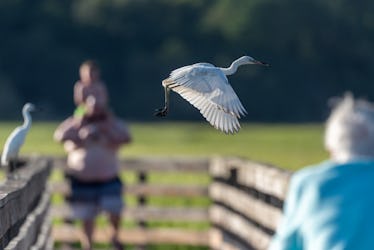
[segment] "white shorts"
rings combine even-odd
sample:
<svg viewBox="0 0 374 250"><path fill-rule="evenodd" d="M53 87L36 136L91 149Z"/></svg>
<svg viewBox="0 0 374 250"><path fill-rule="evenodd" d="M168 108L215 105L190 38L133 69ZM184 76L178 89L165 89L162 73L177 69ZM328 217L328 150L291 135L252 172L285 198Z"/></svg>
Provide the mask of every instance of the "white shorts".
<svg viewBox="0 0 374 250"><path fill-rule="evenodd" d="M112 196L105 196L107 197L102 197L98 200L94 202L84 201L77 201L71 202L71 206L72 214L73 218L78 219L86 220L90 219L94 219L99 213L104 212L115 215L120 215L122 210L124 206L122 199L120 197Z"/></svg>

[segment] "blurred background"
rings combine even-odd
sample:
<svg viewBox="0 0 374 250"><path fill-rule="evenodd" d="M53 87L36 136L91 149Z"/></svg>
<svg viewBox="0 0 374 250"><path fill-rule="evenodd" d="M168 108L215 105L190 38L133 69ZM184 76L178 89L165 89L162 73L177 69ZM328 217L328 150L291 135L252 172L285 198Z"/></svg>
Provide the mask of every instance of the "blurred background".
<svg viewBox="0 0 374 250"><path fill-rule="evenodd" d="M151 156L174 157L184 156L207 157L214 155L243 157L293 170L326 159L328 155L323 148L323 122L329 114L329 100L348 91L359 97L374 101L374 1L360 0L147 0L0 0L0 142L4 142L12 130L22 122L21 109L25 102L32 102L45 110L35 114L35 122L20 153L53 156L66 156L63 147L51 138L60 121L73 114L75 107L73 100L73 86L79 77L78 70L81 63L90 58L99 62L110 97L110 105L116 114L129 122L135 142L119 151L122 158ZM198 62L208 62L220 67L228 67L232 61L243 55L248 55L270 64L270 67L244 66L228 78L249 115L240 120L243 129L236 136L228 136L212 128L194 107L175 93L171 93L171 111L164 120L153 116L154 110L164 105L164 91L160 83L173 69ZM157 172L149 174L150 194L146 204L152 207L183 207L207 210L213 201L207 196L181 197L178 192L170 197L162 197L151 190L158 186L180 184L207 188L213 179L207 172L185 173L176 168L176 173ZM154 216L150 220L149 227L179 227L200 232L211 228L211 221L164 221ZM129 186L136 186L141 179L134 169L121 176ZM63 194L55 192L51 205L57 207L64 202ZM126 204L138 210L136 193L126 197ZM62 169L52 172L52 182L64 182ZM155 249L209 249L205 247L179 248L163 246ZM126 228L134 227L135 223L126 219ZM55 217L54 226L58 225L64 218ZM0 179L6 175L0 168Z"/></svg>
<svg viewBox="0 0 374 250"><path fill-rule="evenodd" d="M328 114L328 99L349 90L356 96L370 99L374 97L374 1L276 0L206 0L202 1L182 0L33 0L1 0L0 8L0 119L19 119L19 110L26 100L45 107L44 120L59 120L71 114L74 108L72 97L74 83L78 78L78 67L82 61L91 58L96 59L102 67L102 76L108 87L111 99L111 105L117 114L133 121L154 121L153 111L163 105L163 91L160 81L167 77L170 71L178 67L198 62L209 62L226 68L235 59L246 54L271 64L270 68L247 66L240 68L236 75L230 76L230 81L249 114L243 121L268 122L307 122L322 121ZM200 113L174 93L169 120L202 120Z"/></svg>

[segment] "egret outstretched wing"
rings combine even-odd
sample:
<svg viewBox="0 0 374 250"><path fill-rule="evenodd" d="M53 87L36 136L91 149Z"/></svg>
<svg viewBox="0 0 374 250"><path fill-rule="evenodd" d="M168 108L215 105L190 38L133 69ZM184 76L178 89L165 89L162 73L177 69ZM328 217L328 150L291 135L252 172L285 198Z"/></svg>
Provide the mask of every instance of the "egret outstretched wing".
<svg viewBox="0 0 374 250"><path fill-rule="evenodd" d="M157 109L155 115L161 117L167 116L169 108L169 95L170 89L178 93L185 99L195 106L211 125L220 130L226 133L235 133L240 129L239 118L247 113L241 102L229 83L226 76L234 74L237 70L239 66L247 64L253 64L269 66L269 64L259 61L249 56L242 56L231 63L230 67L226 68L220 68L208 63L199 63L179 68L171 72L170 76L162 82L165 92L165 105L162 109Z"/></svg>
<svg viewBox="0 0 374 250"><path fill-rule="evenodd" d="M241 103L238 97L228 82L227 78L221 70L211 64L205 63L199 63L177 69L171 72L170 77L163 81L163 86L169 88L176 92L198 109L199 109L201 114L206 118L208 122L216 128L226 133L232 133L236 132L240 129L240 125L238 119L246 114L246 110Z"/></svg>

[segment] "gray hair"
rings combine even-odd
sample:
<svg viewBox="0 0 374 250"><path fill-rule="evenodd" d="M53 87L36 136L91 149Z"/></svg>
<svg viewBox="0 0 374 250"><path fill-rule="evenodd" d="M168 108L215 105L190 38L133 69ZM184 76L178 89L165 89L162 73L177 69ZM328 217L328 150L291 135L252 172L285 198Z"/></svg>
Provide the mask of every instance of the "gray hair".
<svg viewBox="0 0 374 250"><path fill-rule="evenodd" d="M325 147L332 154L332 158L341 161L345 161L357 157L374 158L374 105L364 100L354 100L352 94L348 93L336 105L326 123L325 140Z"/></svg>

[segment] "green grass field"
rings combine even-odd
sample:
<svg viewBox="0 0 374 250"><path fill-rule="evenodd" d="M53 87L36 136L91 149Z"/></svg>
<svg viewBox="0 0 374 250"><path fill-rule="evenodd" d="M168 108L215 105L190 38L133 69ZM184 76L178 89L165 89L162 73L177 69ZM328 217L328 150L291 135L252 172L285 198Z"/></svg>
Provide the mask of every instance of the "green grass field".
<svg viewBox="0 0 374 250"><path fill-rule="evenodd" d="M243 124L240 133L233 135L226 135L216 130L205 121L190 123L163 122L151 123L130 123L130 127L133 137L133 143L121 149L120 153L121 157L156 156L210 156L214 155L239 156L273 164L281 167L294 170L306 165L312 164L324 159L328 156L323 149L323 126L319 124ZM53 133L58 124L57 122L35 122L22 149L20 154L65 155L61 145L53 141ZM0 142L4 143L7 136L18 123L10 122L1 122L0 127Z"/></svg>
<svg viewBox="0 0 374 250"><path fill-rule="evenodd" d="M133 143L121 149L120 153L121 157L160 156L169 157L184 156L211 156L215 155L234 156L239 156L273 164L285 168L294 170L304 166L318 162L328 157L323 148L323 126L319 124L243 124L240 132L235 135L226 135L212 128L205 121L190 123L163 122L151 123L130 123L130 127L133 137ZM21 151L23 155L33 154L62 156L65 154L61 145L53 141L53 133L57 126L58 122L35 122ZM207 207L210 203L209 198L199 197L194 198L174 197L150 197L149 204L157 207L168 206L199 207ZM176 174L153 173L148 181L156 183L184 183L207 184L211 181L209 176L193 174L180 176ZM193 223L160 222L154 221L148 225L155 227L179 227L203 230L209 228L209 222ZM20 123L8 122L1 122L0 127L0 143L4 143L8 134ZM149 249L180 249L187 250L208 249L203 247L172 246L160 245ZM134 173L127 172L120 175L128 184L136 182ZM51 176L51 181L60 181L64 178L62 172L55 170ZM55 205L63 202L63 196L54 194L51 203ZM127 196L125 198L127 206L136 206L135 197ZM124 221L122 227L134 227L134 221ZM106 219L101 216L97 221L99 226L106 225ZM54 220L55 225L62 222Z"/></svg>

